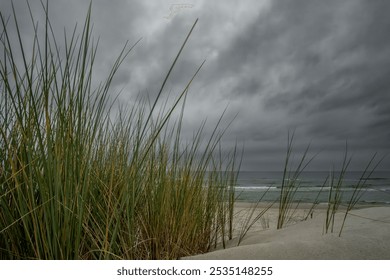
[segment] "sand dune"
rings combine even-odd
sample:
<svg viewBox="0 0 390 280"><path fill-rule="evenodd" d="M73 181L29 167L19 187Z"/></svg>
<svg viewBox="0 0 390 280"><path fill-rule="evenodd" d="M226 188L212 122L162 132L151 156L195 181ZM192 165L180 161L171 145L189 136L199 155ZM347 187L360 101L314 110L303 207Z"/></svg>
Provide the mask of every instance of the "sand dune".
<svg viewBox="0 0 390 280"><path fill-rule="evenodd" d="M343 214L340 212L336 217L334 233L323 234L324 230L325 210L316 210L314 217L310 218L305 221L297 222L279 230L273 229L260 230L258 225L247 234L239 246L237 246L237 237L228 243L227 249L221 249L205 254L190 257L186 259L253 259L286 260L290 259L297 260L326 260L331 259L335 260L346 259L381 259L390 260L390 207L381 207L383 206L360 209L351 211L348 217L340 238L338 235L342 220ZM270 213L267 220L274 219L276 215L276 209L271 209ZM275 228L271 222L270 228ZM303 208L300 214L304 214Z"/></svg>

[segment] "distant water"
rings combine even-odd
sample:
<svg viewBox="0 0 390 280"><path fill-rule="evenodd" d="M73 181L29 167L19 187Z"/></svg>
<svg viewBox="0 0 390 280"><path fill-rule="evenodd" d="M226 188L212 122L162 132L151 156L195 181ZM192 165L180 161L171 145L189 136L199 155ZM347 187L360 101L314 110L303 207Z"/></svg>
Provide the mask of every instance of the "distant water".
<svg viewBox="0 0 390 280"><path fill-rule="evenodd" d="M267 191L262 201L273 201L279 197L281 183L283 176L283 172L252 172L240 171L235 189L239 200L252 202L256 201ZM319 202L327 202L330 188L329 181L324 185L325 180L329 175L329 171L324 172L320 171L303 171L298 179L299 187L294 198L295 201L308 202L313 202L316 198L322 187L322 191L318 198ZM390 171L375 171L366 182L365 187L366 190L361 198L360 202L367 203L390 204ZM350 171L345 174L342 187L342 199L345 203L350 198L363 172ZM334 181L335 185L339 176L336 172Z"/></svg>

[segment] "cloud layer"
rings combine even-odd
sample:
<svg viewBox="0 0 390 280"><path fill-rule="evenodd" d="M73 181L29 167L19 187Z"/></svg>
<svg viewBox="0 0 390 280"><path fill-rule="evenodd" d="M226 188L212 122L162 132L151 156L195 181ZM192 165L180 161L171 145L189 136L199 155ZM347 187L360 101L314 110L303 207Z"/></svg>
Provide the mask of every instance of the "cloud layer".
<svg viewBox="0 0 390 280"><path fill-rule="evenodd" d="M100 37L97 69L102 78L127 39L132 44L142 37L141 42L125 62L114 82L114 91L124 90L119 101L128 103L139 94L156 94L166 73L187 33L195 20L199 21L168 84L167 90L178 94L203 60L207 60L191 89L187 104L185 122L185 135L190 136L206 116L211 127L227 106L226 123L237 116L227 133L224 142L227 148L237 142L245 146L243 169L252 170L279 170L283 162L288 131L296 130L296 148L299 153L311 142L313 152L321 152L313 164L313 169L329 169L330 165L341 163L347 140L354 157L353 169L360 169L375 151L382 155L390 152L390 35L389 1L348 0L240 1L184 1L173 6L169 1L93 1L92 17L95 37ZM82 23L90 1L64 1L54 0L49 3L50 14L57 32L62 32L64 26L71 31L76 22ZM14 1L18 14L22 16L21 26L23 34L27 39L32 34L25 1ZM29 1L34 13L42 20L42 11L39 1ZM10 1L2 1L1 10L3 14L10 14ZM390 161L388 157L380 168L390 170Z"/></svg>

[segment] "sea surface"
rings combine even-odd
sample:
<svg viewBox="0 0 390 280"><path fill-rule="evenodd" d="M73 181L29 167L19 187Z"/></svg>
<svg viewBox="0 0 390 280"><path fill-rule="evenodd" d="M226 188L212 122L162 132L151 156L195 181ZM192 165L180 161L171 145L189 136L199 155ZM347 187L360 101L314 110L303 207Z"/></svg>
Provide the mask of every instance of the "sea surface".
<svg viewBox="0 0 390 280"><path fill-rule="evenodd" d="M355 191L359 181L364 184L359 201L360 203L385 204L390 204L390 171L376 171L367 178L368 173L362 179L363 171L350 171L345 174L342 184L341 190L343 203L347 203ZM283 176L283 172L274 171L268 172L256 172L240 171L235 188L237 200L242 201L255 202L261 199L263 201L274 201L279 199ZM298 187L293 199L294 201L307 202L311 203L315 201L320 202L328 202L331 183L329 171L305 171L301 173L296 182ZM338 172L334 173L333 185L337 184L339 176Z"/></svg>

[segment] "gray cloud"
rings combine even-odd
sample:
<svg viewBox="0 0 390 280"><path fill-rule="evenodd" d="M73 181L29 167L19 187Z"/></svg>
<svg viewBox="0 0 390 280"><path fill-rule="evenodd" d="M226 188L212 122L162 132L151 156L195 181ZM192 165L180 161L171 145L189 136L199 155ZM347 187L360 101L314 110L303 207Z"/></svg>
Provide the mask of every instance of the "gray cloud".
<svg viewBox="0 0 390 280"><path fill-rule="evenodd" d="M175 95L181 90L203 60L208 59L191 88L188 96L183 134L188 140L204 118L208 119L206 131L210 131L224 109L228 107L224 124L228 123L237 114L236 118L230 127L224 141L227 149L237 142L245 146L243 169L280 169L284 158L288 131L296 130L296 152L302 152L311 141L313 152L322 151L313 164L314 169L328 169L330 165L342 159L346 140L357 163L352 168L360 168L375 151L384 154L390 152L390 84L388 77L390 73L390 18L387 14L390 9L390 2L361 0L227 1L183 1L184 6L171 15L171 3L164 1L125 1L111 2L94 0L92 10L95 38L101 37L96 67L97 79L103 78L127 39L132 44L142 37L141 41L122 66L113 84L113 93L123 89L119 102L131 102L139 93L155 96L178 50L194 21L200 19L167 85L165 94ZM61 38L63 25L70 31L76 22L82 23L90 1L55 1L48 3L56 31ZM17 9L21 14L22 35L28 40L31 30L25 3L21 1L14 1ZM39 1L30 1L34 12L42 19L42 14ZM2 1L1 8L3 13L10 13L10 1ZM390 155L382 164L381 169L390 169Z"/></svg>

